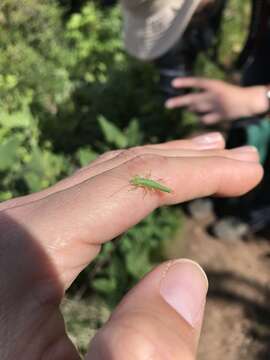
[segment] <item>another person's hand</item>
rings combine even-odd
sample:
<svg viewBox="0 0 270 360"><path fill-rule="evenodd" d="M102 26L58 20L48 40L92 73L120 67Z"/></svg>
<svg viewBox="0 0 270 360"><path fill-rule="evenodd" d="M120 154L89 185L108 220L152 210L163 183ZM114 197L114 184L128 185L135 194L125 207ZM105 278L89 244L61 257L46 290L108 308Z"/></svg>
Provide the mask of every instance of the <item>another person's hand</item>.
<svg viewBox="0 0 270 360"><path fill-rule="evenodd" d="M262 179L262 169L258 162L258 154L254 148L248 147L224 151L224 142L221 135L214 133L190 140L178 141L106 153L91 164L47 190L0 204L0 292L1 296L0 315L0 359L5 360L36 360L79 359L79 355L67 336L59 308L60 303L65 291L80 273L99 253L102 245L134 225L159 206L179 203L190 199L214 194L224 196L238 196L250 190ZM186 260L178 260L160 265L143 279L122 301L107 324L101 329L93 340L86 358L107 360L178 359L194 359L200 333L207 290L207 279L198 265ZM169 195L158 191L146 193L140 187L131 192L130 179L137 175L144 176L150 173L152 179L158 179L174 191Z"/></svg>
<svg viewBox="0 0 270 360"><path fill-rule="evenodd" d="M199 78L178 78L173 81L173 86L178 89L195 89L201 91L199 92L191 93L170 99L166 103L166 107L170 109L181 107L186 107L189 111L197 113L202 123L209 125L225 120L234 120L245 117L249 117L260 114L265 113L268 109L269 104L266 95L266 88L263 86L243 87L232 85L222 81Z"/></svg>

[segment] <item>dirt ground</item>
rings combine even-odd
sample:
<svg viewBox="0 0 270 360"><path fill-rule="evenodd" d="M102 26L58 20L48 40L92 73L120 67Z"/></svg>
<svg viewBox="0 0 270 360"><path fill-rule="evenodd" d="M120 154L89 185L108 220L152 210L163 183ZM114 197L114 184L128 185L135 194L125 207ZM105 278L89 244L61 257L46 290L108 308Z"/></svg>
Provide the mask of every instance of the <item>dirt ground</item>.
<svg viewBox="0 0 270 360"><path fill-rule="evenodd" d="M204 326L197 360L233 360L270 359L270 241L264 238L252 238L246 241L238 240L232 241L216 239L207 234L200 221L187 219L184 232L181 236L182 241L176 238L171 244L167 251L170 258L184 256L199 262L206 271L210 285ZM176 251L178 244L181 244Z"/></svg>

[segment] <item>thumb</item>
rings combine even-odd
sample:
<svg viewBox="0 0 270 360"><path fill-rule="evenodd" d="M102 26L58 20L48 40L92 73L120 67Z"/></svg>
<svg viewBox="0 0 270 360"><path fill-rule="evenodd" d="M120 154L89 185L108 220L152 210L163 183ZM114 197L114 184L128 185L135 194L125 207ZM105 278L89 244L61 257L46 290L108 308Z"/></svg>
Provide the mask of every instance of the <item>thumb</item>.
<svg viewBox="0 0 270 360"><path fill-rule="evenodd" d="M116 309L108 323L98 332L91 344L87 359L96 360L123 360L136 360L153 359L157 360L174 359L181 359L188 360L195 359L201 329L208 286L208 282L205 274L199 265L189 260L176 260L162 264L145 277L137 286L128 293Z"/></svg>

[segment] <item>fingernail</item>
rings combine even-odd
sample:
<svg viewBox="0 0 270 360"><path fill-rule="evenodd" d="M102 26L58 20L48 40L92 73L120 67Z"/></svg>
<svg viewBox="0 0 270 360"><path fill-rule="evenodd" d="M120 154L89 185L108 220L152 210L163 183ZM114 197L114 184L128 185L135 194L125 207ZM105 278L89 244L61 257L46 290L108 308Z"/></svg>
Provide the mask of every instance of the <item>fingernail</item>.
<svg viewBox="0 0 270 360"><path fill-rule="evenodd" d="M244 147L235 148L230 150L230 151L233 155L234 158L238 160L252 162L258 162L259 160L259 154L257 148L252 146L242 146Z"/></svg>
<svg viewBox="0 0 270 360"><path fill-rule="evenodd" d="M194 327L202 321L208 286L208 281L206 275L200 266L193 261L184 259L185 260L176 260L169 263L160 284L160 293L164 300L189 324Z"/></svg>
<svg viewBox="0 0 270 360"><path fill-rule="evenodd" d="M213 148L217 146L217 144L219 144L224 141L224 139L223 137L220 133L216 132L211 132L213 133L209 133L193 138L192 140L193 142L203 148Z"/></svg>

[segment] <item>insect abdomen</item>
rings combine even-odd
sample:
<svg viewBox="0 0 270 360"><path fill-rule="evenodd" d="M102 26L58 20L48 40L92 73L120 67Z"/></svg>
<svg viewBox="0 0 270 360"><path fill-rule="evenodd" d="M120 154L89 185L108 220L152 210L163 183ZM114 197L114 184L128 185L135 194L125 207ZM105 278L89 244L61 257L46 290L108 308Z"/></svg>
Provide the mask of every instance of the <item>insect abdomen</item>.
<svg viewBox="0 0 270 360"><path fill-rule="evenodd" d="M153 180L136 176L132 179L131 179L130 183L135 186L142 187L152 190L156 190L168 193L171 193L172 191L171 189Z"/></svg>

